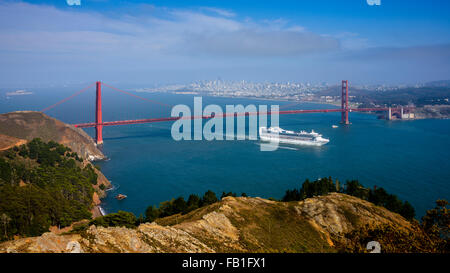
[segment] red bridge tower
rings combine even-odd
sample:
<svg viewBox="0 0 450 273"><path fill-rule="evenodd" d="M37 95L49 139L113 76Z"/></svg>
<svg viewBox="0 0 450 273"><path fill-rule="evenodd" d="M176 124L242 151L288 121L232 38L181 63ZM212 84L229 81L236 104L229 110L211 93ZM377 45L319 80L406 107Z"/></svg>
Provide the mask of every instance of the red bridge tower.
<svg viewBox="0 0 450 273"><path fill-rule="evenodd" d="M96 127L95 125L96 131L96 141L97 145L103 144L102 129L103 129L102 118L102 109L101 90L101 82L97 80L96 85Z"/></svg>

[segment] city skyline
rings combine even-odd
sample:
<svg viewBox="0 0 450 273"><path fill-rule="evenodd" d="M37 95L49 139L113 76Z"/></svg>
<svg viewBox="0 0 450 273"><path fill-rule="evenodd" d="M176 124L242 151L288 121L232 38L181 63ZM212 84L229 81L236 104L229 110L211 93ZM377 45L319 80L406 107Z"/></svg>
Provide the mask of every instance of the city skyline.
<svg viewBox="0 0 450 273"><path fill-rule="evenodd" d="M109 1L62 1L5 1L0 4L0 36L3 42L0 46L0 84L58 84L83 82L101 79L123 83L154 84L184 83L221 78L228 81L279 82L321 82L338 83L342 79L347 79L356 84L412 84L437 80L447 80L450 69L450 24L447 19L450 4L444 1L381 1L381 5L369 6L365 0L341 1L267 1L256 4L249 1Z"/></svg>

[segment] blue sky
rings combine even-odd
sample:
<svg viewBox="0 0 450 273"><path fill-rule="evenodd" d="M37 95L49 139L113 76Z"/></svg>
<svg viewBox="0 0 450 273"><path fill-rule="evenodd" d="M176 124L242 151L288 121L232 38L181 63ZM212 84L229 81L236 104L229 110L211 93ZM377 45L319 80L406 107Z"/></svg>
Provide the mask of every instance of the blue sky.
<svg viewBox="0 0 450 273"><path fill-rule="evenodd" d="M369 6L365 0L255 1L217 1L170 0L148 1L87 0L19 1L5 0L0 3L0 85L77 83L98 80L144 84L179 83L220 78L228 80L337 82L344 78L356 83L414 83L450 78L450 1L381 0L380 6ZM82 5L68 5L68 2L80 2Z"/></svg>

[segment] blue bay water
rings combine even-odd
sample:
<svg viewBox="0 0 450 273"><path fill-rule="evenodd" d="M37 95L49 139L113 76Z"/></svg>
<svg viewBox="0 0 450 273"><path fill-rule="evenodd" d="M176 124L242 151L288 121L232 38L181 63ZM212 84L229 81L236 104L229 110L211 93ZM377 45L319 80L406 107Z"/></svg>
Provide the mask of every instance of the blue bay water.
<svg viewBox="0 0 450 273"><path fill-rule="evenodd" d="M104 210L109 213L121 210L131 211L137 215L145 212L146 207L180 196L187 198L190 193L202 194L209 189L220 195L223 191L244 192L250 196L282 198L285 190L300 186L306 178L313 179L330 176L343 182L348 179L357 179L365 186L380 186L413 204L419 217L423 215L426 209L432 208L436 199L450 197L450 155L449 151L450 137L450 120L385 121L377 119L375 115L360 113L350 113L351 125L347 127L331 128L340 121L340 113L280 115L280 127L293 130L315 130L331 140L323 147L283 146L273 152L261 152L258 141L174 141L171 136L171 122L109 127L104 128L104 144L102 149L109 160L97 163L115 187L103 201ZM103 113L105 121L114 120L170 116L170 109L104 90ZM3 94L0 101L1 113L16 110L39 110L63 98L75 90L67 88L54 90L35 90L35 95L6 98ZM94 99L92 91L51 110L46 114L70 123L89 122L94 120ZM203 104L217 104L223 107L228 104L275 104L286 105L291 103L247 99L203 97ZM142 93L138 95L169 104L193 104L193 95L154 94ZM288 109L330 108L333 106L304 103ZM119 201L113 198L118 193L126 194L129 198ZM94 135L94 129L85 129L90 135Z"/></svg>

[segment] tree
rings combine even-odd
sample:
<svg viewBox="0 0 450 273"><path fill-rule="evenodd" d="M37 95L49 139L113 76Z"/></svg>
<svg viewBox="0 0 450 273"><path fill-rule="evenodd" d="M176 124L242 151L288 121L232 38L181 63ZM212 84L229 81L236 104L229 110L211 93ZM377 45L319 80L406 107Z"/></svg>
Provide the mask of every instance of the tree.
<svg viewBox="0 0 450 273"><path fill-rule="evenodd" d="M222 199L229 196L235 197L237 196L236 193L230 192L227 193L223 192L220 199Z"/></svg>
<svg viewBox="0 0 450 273"><path fill-rule="evenodd" d="M300 190L300 199L298 200L302 200L308 197L310 197L312 196L311 192L312 192L312 185L308 178L306 179L302 185L302 186ZM310 194L311 196L309 196Z"/></svg>
<svg viewBox="0 0 450 273"><path fill-rule="evenodd" d="M346 182L344 193L363 199L367 200L368 196L368 192L366 188L365 188L360 184L358 180L352 180Z"/></svg>
<svg viewBox="0 0 450 273"><path fill-rule="evenodd" d="M158 218L159 216L159 210L153 206L149 206L146 210L145 214L145 218L146 222L152 222Z"/></svg>
<svg viewBox="0 0 450 273"><path fill-rule="evenodd" d="M7 161L2 158L0 158L0 179L7 183L11 183L13 177L12 172L13 168L12 167Z"/></svg>
<svg viewBox="0 0 450 273"><path fill-rule="evenodd" d="M404 217L409 220L412 220L415 216L415 210L413 206L407 201L405 201L401 209L400 214Z"/></svg>
<svg viewBox="0 0 450 273"><path fill-rule="evenodd" d="M331 192L337 192L337 187L334 183L331 177L325 178L327 177L311 182L307 178L300 189L287 190L282 200L284 202L305 200L303 199L316 196L325 195Z"/></svg>
<svg viewBox="0 0 450 273"><path fill-rule="evenodd" d="M387 193L385 189L380 187L381 188L370 189L368 193L368 201L374 203L375 205L382 206L391 211L398 213L410 221L415 215L415 211L411 204L407 202L403 202L395 195Z"/></svg>
<svg viewBox="0 0 450 273"><path fill-rule="evenodd" d="M300 192L296 189L292 189L294 190L287 190L283 198L282 199L283 202L297 201L302 200L302 196Z"/></svg>
<svg viewBox="0 0 450 273"><path fill-rule="evenodd" d="M175 214L185 212L187 208L187 204L183 197L179 197L173 201L173 208L174 206L173 213Z"/></svg>
<svg viewBox="0 0 450 273"><path fill-rule="evenodd" d="M212 204L218 202L218 198L217 198L215 193L210 190L208 190L204 195L201 201L201 205L204 206Z"/></svg>
<svg viewBox="0 0 450 273"><path fill-rule="evenodd" d="M136 220L136 224L134 225L138 226L143 223L145 222L145 220L142 214L141 213L137 219Z"/></svg>
<svg viewBox="0 0 450 273"><path fill-rule="evenodd" d="M191 194L188 199L187 204L187 209L185 213L192 211L200 207L201 200L199 196L195 194Z"/></svg>
<svg viewBox="0 0 450 273"><path fill-rule="evenodd" d="M8 215L7 216L4 212L1 217L1 220L4 227L4 235L6 239L8 237L7 233L7 229L8 225L11 220L11 219Z"/></svg>
<svg viewBox="0 0 450 273"><path fill-rule="evenodd" d="M163 217L170 216L174 214L175 214L174 209L173 203L173 199L169 201L164 201L160 203L159 208L159 217Z"/></svg>
<svg viewBox="0 0 450 273"><path fill-rule="evenodd" d="M117 226L122 227L132 228L136 227L137 219L133 213L129 212L121 211L116 212L118 213L114 213L99 217L91 221L90 225L91 224L98 226L109 227L109 226L113 227Z"/></svg>
<svg viewBox="0 0 450 273"><path fill-rule="evenodd" d="M425 216L422 219L422 225L424 230L428 233L446 240L450 240L450 212L446 205L450 204L445 200L437 200L435 208L427 211Z"/></svg>

